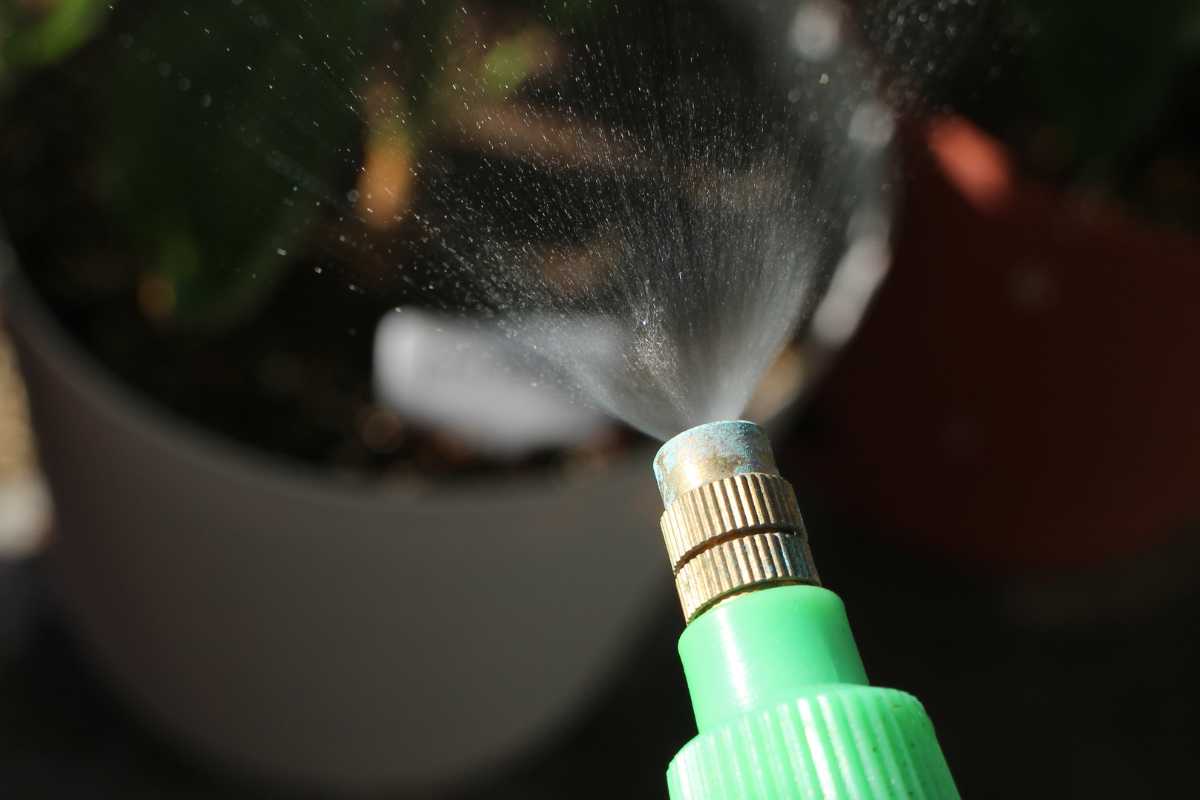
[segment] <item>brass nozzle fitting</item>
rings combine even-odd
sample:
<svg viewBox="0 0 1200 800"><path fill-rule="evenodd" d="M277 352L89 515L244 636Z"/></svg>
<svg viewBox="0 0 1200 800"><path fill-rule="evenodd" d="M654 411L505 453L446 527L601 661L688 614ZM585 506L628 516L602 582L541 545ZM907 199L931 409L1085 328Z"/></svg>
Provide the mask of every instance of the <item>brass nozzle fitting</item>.
<svg viewBox="0 0 1200 800"><path fill-rule="evenodd" d="M767 437L758 425L740 420L700 425L676 436L661 448L654 461L654 471L665 507L661 525L685 618L689 621L728 596L783 583L819 584L793 487L779 475Z"/></svg>

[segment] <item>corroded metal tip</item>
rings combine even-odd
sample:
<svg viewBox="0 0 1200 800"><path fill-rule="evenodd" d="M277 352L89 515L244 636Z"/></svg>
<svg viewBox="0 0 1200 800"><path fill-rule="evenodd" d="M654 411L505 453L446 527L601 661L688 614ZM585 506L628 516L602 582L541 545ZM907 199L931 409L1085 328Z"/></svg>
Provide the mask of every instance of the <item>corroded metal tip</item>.
<svg viewBox="0 0 1200 800"><path fill-rule="evenodd" d="M743 421L714 422L688 430L666 443L654 459L654 471L666 509L660 521L685 617L689 621L727 596L782 583L820 583L808 547L804 526L792 487L779 475L766 434L755 424Z"/></svg>
<svg viewBox="0 0 1200 800"><path fill-rule="evenodd" d="M664 505L669 507L678 496L713 481L739 474L758 473L777 475L778 473L769 441L764 431L756 424L746 421L720 421L697 426L681 433L664 444L654 459L654 471Z"/></svg>

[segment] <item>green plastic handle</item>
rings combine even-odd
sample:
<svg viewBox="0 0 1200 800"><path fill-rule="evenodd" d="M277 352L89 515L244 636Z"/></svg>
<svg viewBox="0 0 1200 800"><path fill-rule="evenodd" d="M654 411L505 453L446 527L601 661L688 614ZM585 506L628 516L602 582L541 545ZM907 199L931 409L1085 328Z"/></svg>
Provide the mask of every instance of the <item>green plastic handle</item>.
<svg viewBox="0 0 1200 800"><path fill-rule="evenodd" d="M869 686L840 598L821 587L792 585L751 592L729 599L696 618L680 637L679 648L697 720L699 734L677 754L667 772L671 800L883 800L917 798L957 800L959 796L926 712L915 697L900 691Z"/></svg>

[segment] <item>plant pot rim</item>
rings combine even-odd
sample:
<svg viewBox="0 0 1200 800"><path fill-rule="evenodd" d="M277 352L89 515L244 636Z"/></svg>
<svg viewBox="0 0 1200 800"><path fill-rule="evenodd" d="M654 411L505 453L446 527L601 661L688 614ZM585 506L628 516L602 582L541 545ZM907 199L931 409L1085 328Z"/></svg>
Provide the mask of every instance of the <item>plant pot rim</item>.
<svg viewBox="0 0 1200 800"><path fill-rule="evenodd" d="M459 480L340 480L330 471L240 444L176 414L119 380L69 334L54 317L46 302L21 271L11 249L0 237L0 321L24 331L27 345L62 373L63 378L86 390L100 409L122 427L137 429L180 456L226 474L231 480L252 481L278 491L302 492L311 500L327 503L377 504L386 509L433 503L452 505L468 497L479 497L481 493L522 498L541 493L570 481L563 473L549 468L506 474L501 478L473 476ZM645 463L648 482L651 478L649 464L654 448L651 443L638 443L613 458L614 467Z"/></svg>

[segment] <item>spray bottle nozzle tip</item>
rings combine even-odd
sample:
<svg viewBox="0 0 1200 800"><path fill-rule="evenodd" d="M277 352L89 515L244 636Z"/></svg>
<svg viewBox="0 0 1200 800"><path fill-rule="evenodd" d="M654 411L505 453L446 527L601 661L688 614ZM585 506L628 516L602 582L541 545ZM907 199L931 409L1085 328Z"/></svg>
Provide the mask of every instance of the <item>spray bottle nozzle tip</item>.
<svg viewBox="0 0 1200 800"><path fill-rule="evenodd" d="M756 423L738 420L706 423L682 432L664 444L654 459L654 471L664 506L670 506L676 498L704 484L746 473L779 474L766 433Z"/></svg>

